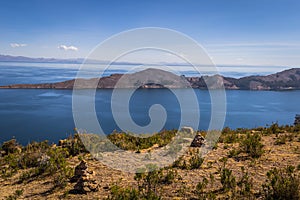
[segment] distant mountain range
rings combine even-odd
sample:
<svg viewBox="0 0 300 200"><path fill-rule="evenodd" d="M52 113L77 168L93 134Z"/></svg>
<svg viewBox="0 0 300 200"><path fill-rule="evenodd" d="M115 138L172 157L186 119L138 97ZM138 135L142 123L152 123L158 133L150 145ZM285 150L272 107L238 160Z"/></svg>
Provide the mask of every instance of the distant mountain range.
<svg viewBox="0 0 300 200"><path fill-rule="evenodd" d="M0 55L0 56L0 61L3 62L23 62L40 63L76 63L78 64L83 62L83 59L65 59L47 58L33 58L21 56L2 55Z"/></svg>
<svg viewBox="0 0 300 200"><path fill-rule="evenodd" d="M250 76L239 78L226 77L219 75L195 77L188 77L175 75L173 73L158 69L149 68L148 69L130 74L115 74L97 79L98 78L86 79L76 79L76 84L75 84L75 79L61 82L54 83L32 84L19 84L3 86L0 86L0 89L24 88L25 89L73 89L74 83L76 88L85 89L98 87L98 89L117 88L187 88L189 87L203 89L219 89L223 88L231 90L300 90L300 68L294 68L273 74L262 76Z"/></svg>
<svg viewBox="0 0 300 200"><path fill-rule="evenodd" d="M34 58L22 56L0 55L0 62L16 62L35 63L58 63L77 64L82 64L83 62L93 64L108 64L111 62L107 61L95 60L90 59L86 60L83 58L75 58L67 59L47 58ZM142 65L142 63L124 62L115 62L112 64L127 65Z"/></svg>

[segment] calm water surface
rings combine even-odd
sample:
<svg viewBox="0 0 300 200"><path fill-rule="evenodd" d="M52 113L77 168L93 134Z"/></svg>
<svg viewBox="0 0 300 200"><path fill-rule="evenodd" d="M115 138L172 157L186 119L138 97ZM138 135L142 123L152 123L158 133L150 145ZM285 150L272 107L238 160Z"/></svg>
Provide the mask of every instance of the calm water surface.
<svg viewBox="0 0 300 200"><path fill-rule="evenodd" d="M72 111L72 90L18 89L2 89L0 92L0 142L16 137L21 143L25 144L33 140L39 141L47 139L54 142L73 133L74 126ZM282 92L270 91L226 91L227 109L225 125L232 128L243 127L251 128L266 125L276 121L281 124L292 124L296 113L300 113L299 98L300 100L300 91L286 91ZM178 128L180 120L180 107L178 102L174 95L167 89L146 89L144 90L137 90L131 98L129 107L132 119L138 124L142 126L147 125L150 121L148 114L150 106L154 104L160 104L167 110L167 120L164 128L169 129ZM76 68L67 68L51 67L42 69L34 67L0 64L0 84L24 83L51 82L66 80L74 77L76 73ZM97 115L100 124L107 134L118 128L114 120L111 111L110 101L112 90L98 90L95 98ZM199 100L200 115L200 119L199 129L207 129L211 115L210 97L208 91L198 90L194 90ZM192 109L188 111L192 116L195 111ZM180 91L184 95L184 90Z"/></svg>

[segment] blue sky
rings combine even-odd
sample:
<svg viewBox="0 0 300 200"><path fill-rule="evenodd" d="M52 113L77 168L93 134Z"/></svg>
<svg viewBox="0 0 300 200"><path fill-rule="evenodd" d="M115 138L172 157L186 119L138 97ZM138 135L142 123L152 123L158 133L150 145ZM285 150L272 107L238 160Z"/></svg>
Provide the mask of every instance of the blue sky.
<svg viewBox="0 0 300 200"><path fill-rule="evenodd" d="M250 65L272 65L296 67L300 67L300 1L296 0L216 0L173 1L169 0L161 1L115 1L103 0L99 1L85 0L28 0L24 1L0 0L0 54L19 55L34 57L44 57L67 58L86 57L93 48L99 43L112 35L128 29L153 26L173 29L188 35L204 46L204 47L215 63L219 64Z"/></svg>

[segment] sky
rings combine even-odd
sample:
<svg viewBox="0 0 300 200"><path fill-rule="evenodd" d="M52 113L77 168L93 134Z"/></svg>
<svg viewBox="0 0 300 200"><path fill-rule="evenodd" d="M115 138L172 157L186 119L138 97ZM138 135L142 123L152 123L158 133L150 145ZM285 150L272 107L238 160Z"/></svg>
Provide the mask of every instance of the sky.
<svg viewBox="0 0 300 200"><path fill-rule="evenodd" d="M111 36L130 29L146 27L161 27L175 30L187 35L202 45L209 56L216 64L225 65L246 65L277 66L300 67L300 0L188 0L184 1L172 0L131 1L99 0L28 0L24 1L10 0L0 0L0 54L9 55L18 55L31 57L64 58L85 58L100 43Z"/></svg>

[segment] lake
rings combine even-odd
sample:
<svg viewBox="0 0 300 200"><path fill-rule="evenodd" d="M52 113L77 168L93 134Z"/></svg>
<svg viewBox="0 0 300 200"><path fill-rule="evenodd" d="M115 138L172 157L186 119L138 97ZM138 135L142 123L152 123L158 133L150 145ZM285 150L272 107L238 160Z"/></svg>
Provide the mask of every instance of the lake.
<svg viewBox="0 0 300 200"><path fill-rule="evenodd" d="M33 140L37 141L41 141L46 139L52 142L56 142L60 139L72 134L75 127L72 112L72 90L34 89L2 89L0 92L0 142L6 141L14 137L20 142L25 144ZM300 100L300 91L235 91L226 91L226 101L227 111L224 125L233 128L243 127L250 128L261 126L275 122L282 124L293 124L295 113L300 113L299 98ZM135 123L141 126L147 125L150 121L148 113L150 107L154 104L160 104L165 108L167 116L167 120L163 128L168 129L178 128L181 116L179 103L172 92L167 89L142 89L136 91L131 98L129 108L131 116ZM66 80L73 78L76 74L76 67L61 67L57 64L54 66L47 64L0 63L1 77L0 85L19 83L31 83L52 82ZM100 124L106 134L110 133L114 130L119 128L115 122L111 110L111 98L112 90L105 89L97 91L95 99L97 116ZM209 91L195 89L194 91L198 99L200 111L200 118L199 129L207 129L211 115L211 105ZM106 73L122 72L122 69L116 69ZM178 93L184 95L185 91L182 88ZM191 117L196 110L190 109ZM44 67L38 67L34 65L41 65Z"/></svg>

